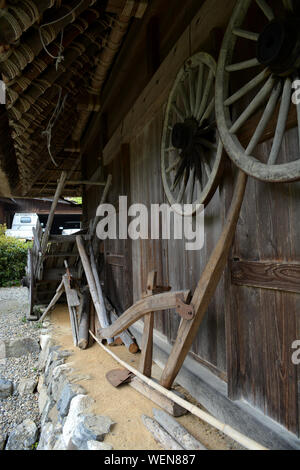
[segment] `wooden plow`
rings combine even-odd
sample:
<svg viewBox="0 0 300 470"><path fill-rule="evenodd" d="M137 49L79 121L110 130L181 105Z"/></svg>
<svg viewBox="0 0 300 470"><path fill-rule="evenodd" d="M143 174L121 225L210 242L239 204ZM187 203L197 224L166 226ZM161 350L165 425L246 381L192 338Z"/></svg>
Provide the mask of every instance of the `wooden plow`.
<svg viewBox="0 0 300 470"><path fill-rule="evenodd" d="M190 291L172 292L169 287L156 287L156 272L149 273L147 289L141 300L136 303L108 327L102 327L96 329L96 337L100 340L108 339L120 334L144 316L144 329L141 347L142 351L139 370L144 376L151 377L153 342L153 318L156 313L174 309L180 315L181 321L175 343L161 377L161 386L170 389L188 353L216 289L226 264L228 256L232 243L244 196L247 181L247 177L243 172L239 172L232 201L223 230L218 243L213 252L206 267L203 272L192 298ZM82 246L82 237L77 235L77 242L81 259L83 259ZM97 296L93 296L93 300L96 307ZM101 327L101 320L99 322Z"/></svg>

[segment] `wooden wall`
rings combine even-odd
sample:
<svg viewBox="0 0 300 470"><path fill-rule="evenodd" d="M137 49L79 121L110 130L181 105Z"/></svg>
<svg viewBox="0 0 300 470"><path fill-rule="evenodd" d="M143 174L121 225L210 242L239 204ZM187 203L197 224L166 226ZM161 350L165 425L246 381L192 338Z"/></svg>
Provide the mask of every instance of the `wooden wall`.
<svg viewBox="0 0 300 470"><path fill-rule="evenodd" d="M232 252L225 272L192 348L191 355L228 383L228 394L232 400L243 398L294 433L299 434L299 404L297 367L291 363L291 342L300 338L299 293L236 284L232 278L232 269L238 261L299 263L300 204L300 183L285 185L264 184L250 178ZM131 82L129 73L123 90L118 81L112 81L106 95L112 106L106 108L105 125L99 126L99 133L105 134L103 155L106 174L113 174L113 188L108 201L117 204L117 195L128 195L131 202L149 204L166 202L160 175L160 148L164 110L170 88L183 61L197 50L216 51L211 32L215 27L225 29L235 0L207 0L191 20L190 26L179 34L169 53L144 89L139 78L139 64L136 69L137 81ZM138 300L146 286L147 273L155 268L158 272L158 282L179 289L194 289L211 252L217 241L232 194L234 172L228 159L221 186L205 213L205 247L195 254L185 251L182 242L144 240L127 243L123 241L107 242L103 250L107 258L106 285L110 297L114 296L121 310L132 301ZM157 314L155 327L172 342L176 336L179 321L173 311L163 316ZM94 216L98 198L95 188L87 194L86 202L89 216ZM286 136L283 160L298 140L293 129ZM95 154L89 156L87 177L91 176L98 157L98 146ZM267 154L270 143L262 144L260 151ZM134 57L128 52L128 67L134 64ZM126 94L129 82L134 84Z"/></svg>

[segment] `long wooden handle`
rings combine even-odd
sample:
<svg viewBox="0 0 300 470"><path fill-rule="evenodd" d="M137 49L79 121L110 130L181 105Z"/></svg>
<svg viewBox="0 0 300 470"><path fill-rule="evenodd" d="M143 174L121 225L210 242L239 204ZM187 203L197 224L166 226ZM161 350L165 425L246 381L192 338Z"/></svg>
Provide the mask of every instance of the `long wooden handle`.
<svg viewBox="0 0 300 470"><path fill-rule="evenodd" d="M141 300L136 303L125 312L108 328L102 329L98 332L101 338L105 339L107 338L116 336L136 322L141 318L151 312L157 312L176 308L178 301L178 296L182 296L183 301L187 301L190 291L181 291L177 292L171 292L150 296Z"/></svg>
<svg viewBox="0 0 300 470"><path fill-rule="evenodd" d="M161 380L161 384L166 388L170 389L191 347L208 307L217 287L226 264L235 233L236 227L244 197L247 181L247 175L241 171L239 171L234 193L226 222L219 240L203 272L191 302L194 307L196 314L192 321L183 320L180 325L175 343L162 375Z"/></svg>

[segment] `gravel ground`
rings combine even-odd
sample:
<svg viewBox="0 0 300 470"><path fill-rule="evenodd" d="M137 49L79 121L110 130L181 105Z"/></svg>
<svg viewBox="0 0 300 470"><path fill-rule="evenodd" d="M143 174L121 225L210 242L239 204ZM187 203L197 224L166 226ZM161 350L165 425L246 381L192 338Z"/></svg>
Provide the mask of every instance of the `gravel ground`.
<svg viewBox="0 0 300 470"><path fill-rule="evenodd" d="M38 354L32 354L18 358L11 358L0 360L0 377L10 380L14 383L14 393L11 397L0 400L0 434L9 433L19 424L26 419L32 419L38 427L39 423L38 396L37 393L20 396L16 390L21 379L26 378L38 378L37 364L38 360ZM27 288L0 288L0 340L16 339L22 337L30 337L38 340L41 332L38 323L32 322L27 322L25 318L27 306Z"/></svg>

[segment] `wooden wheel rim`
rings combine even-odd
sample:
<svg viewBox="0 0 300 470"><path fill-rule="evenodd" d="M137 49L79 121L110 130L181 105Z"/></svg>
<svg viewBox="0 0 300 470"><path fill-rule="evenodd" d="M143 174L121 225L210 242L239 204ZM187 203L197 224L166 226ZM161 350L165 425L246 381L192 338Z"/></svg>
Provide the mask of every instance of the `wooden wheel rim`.
<svg viewBox="0 0 300 470"><path fill-rule="evenodd" d="M216 78L216 118L220 137L223 143L225 149L231 159L238 167L249 175L259 180L273 182L288 182L300 180L300 159L282 164L271 164L263 163L250 154L248 156L236 133L229 132L234 124L231 118L230 111L230 107L224 104L229 97L229 92L230 72L226 71L228 64L232 64L232 59L238 35L233 34L233 30L237 30L241 28L253 0L238 0L234 10L226 32L223 41L218 62ZM266 72L265 78L270 80L273 77L270 71L268 76ZM282 0L285 8L289 8L289 2ZM263 4L265 6L267 2L259 0L257 3ZM274 84L272 92L276 89ZM290 106L292 102L290 98Z"/></svg>
<svg viewBox="0 0 300 470"><path fill-rule="evenodd" d="M170 205L174 206L175 211L181 215L193 215L197 210L195 206L191 211L183 210L183 207L178 207L178 201L174 193L168 180L167 171L169 164L167 166L167 152L166 148L170 146L167 142L170 132L170 122L172 115L172 105L180 84L187 78L191 70L201 65L207 73L211 73L212 82L211 89L214 90L214 84L216 72L216 63L212 56L204 52L200 52L188 59L180 70L176 78L170 93L165 114L161 148L161 171L164 190ZM218 137L215 151L214 162L211 168L211 173L205 185L195 199L191 202L193 206L200 205L207 205L214 194L218 185L222 167L223 145ZM205 108L197 122L202 122L205 116L211 117L214 113L214 97L212 102L206 101ZM201 103L205 92L205 84L203 81L202 92L200 97ZM196 110L197 102L194 106ZM188 117L186 113L184 117ZM211 111L209 114L209 107ZM187 190L186 187L184 194Z"/></svg>

